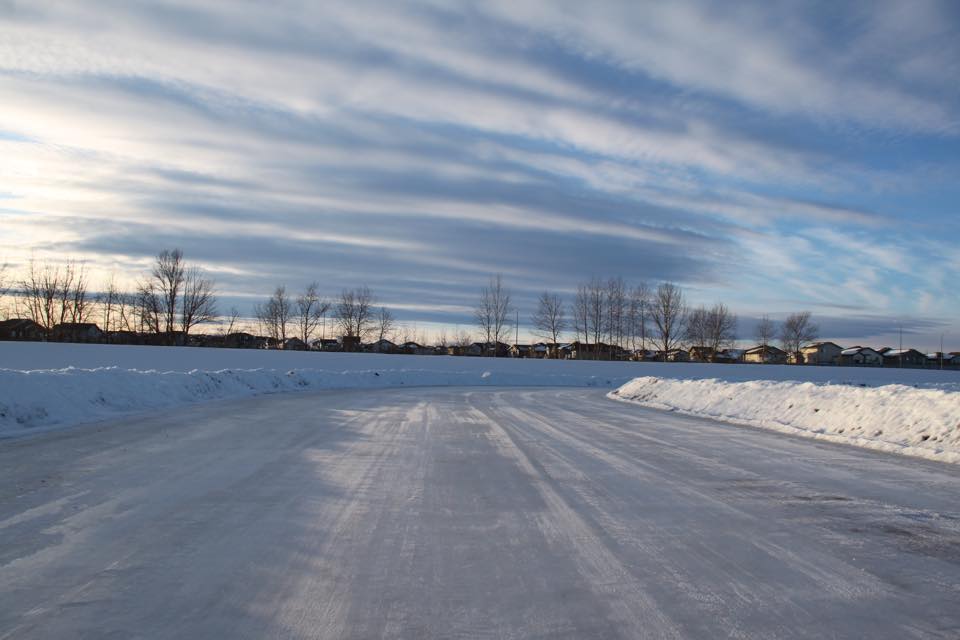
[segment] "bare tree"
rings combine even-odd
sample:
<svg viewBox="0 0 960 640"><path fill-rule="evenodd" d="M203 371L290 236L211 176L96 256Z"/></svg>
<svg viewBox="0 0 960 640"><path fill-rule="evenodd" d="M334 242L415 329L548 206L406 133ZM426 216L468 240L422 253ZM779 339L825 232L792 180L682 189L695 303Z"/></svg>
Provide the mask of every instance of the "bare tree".
<svg viewBox="0 0 960 640"><path fill-rule="evenodd" d="M684 330L684 340L689 347L695 347L702 348L707 346L709 331L709 311L703 306L701 306L688 312Z"/></svg>
<svg viewBox="0 0 960 640"><path fill-rule="evenodd" d="M646 283L641 283L631 290L628 306L628 325L632 348L637 350L637 340L639 339L641 349L645 351L647 346L646 344L648 328L650 303L650 290Z"/></svg>
<svg viewBox="0 0 960 640"><path fill-rule="evenodd" d="M240 317L240 313L236 306L232 306L227 316L224 318L227 323L225 328L223 331L224 335L231 335L237 331Z"/></svg>
<svg viewBox="0 0 960 640"><path fill-rule="evenodd" d="M77 323L87 322L91 309L85 265L81 263L78 268L72 263L68 263L65 268L64 277L61 282L61 298L63 302L61 308L61 322L68 317L70 322Z"/></svg>
<svg viewBox="0 0 960 640"><path fill-rule="evenodd" d="M590 297L587 284L580 284L578 286L573 305L573 327L576 340L580 340L582 335L582 343L589 343Z"/></svg>
<svg viewBox="0 0 960 640"><path fill-rule="evenodd" d="M186 275L186 268L183 261L183 252L179 249L169 250L165 249L158 254L151 275L153 289L159 301L162 331L172 335L176 329L176 325L179 299Z"/></svg>
<svg viewBox="0 0 960 640"><path fill-rule="evenodd" d="M651 303L651 317L656 328L658 345L661 349L664 360L666 360L668 352L676 348L684 334L684 327L686 322L687 310L683 293L679 286L665 281L659 285L653 296Z"/></svg>
<svg viewBox="0 0 960 640"><path fill-rule="evenodd" d="M806 311L790 314L784 321L781 328L780 337L784 349L793 359L794 363L800 363L800 348L816 339L819 332L819 327L811 321L811 312Z"/></svg>
<svg viewBox="0 0 960 640"><path fill-rule="evenodd" d="M735 341L738 321L736 316L722 303L716 303L707 313L707 329L705 346L709 347L711 360L716 361L717 356L720 351L733 345Z"/></svg>
<svg viewBox="0 0 960 640"><path fill-rule="evenodd" d="M49 333L59 316L56 309L60 287L60 276L59 269L51 265L38 266L35 260L31 257L26 272L19 284L27 313L32 320L43 327Z"/></svg>
<svg viewBox="0 0 960 640"><path fill-rule="evenodd" d="M566 329L565 305L558 294L545 291L539 296L537 309L532 317L532 323L538 335L551 343L548 354L552 357L557 358L557 344L562 334Z"/></svg>
<svg viewBox="0 0 960 640"><path fill-rule="evenodd" d="M770 319L768 315L763 315L756 326L754 335L758 344L763 350L763 361L766 361L766 352L767 348L773 341L777 334L777 328L775 322Z"/></svg>
<svg viewBox="0 0 960 640"><path fill-rule="evenodd" d="M607 338L610 348L610 355L613 356L613 350L617 347L622 347L626 330L628 302L627 288L621 276L608 279L604 296L605 311L604 320Z"/></svg>
<svg viewBox="0 0 960 640"><path fill-rule="evenodd" d="M396 321L394 316L390 310L385 307L380 307L375 319L376 329L378 336L378 341L383 340L390 340L395 329Z"/></svg>
<svg viewBox="0 0 960 640"><path fill-rule="evenodd" d="M597 357L600 343L604 334L606 327L605 313L606 309L606 295L604 283L597 278L593 278L587 285L587 314L588 344L592 337L593 351L593 358Z"/></svg>
<svg viewBox="0 0 960 640"><path fill-rule="evenodd" d="M373 308L373 295L369 288L365 286L351 290L343 289L335 309L336 320L344 336L351 339L349 342L360 342L368 336L374 325ZM351 347L360 345L351 345Z"/></svg>
<svg viewBox="0 0 960 640"><path fill-rule="evenodd" d="M126 292L118 291L116 301L116 310L115 314L116 322L114 326L120 330L133 332L137 330L137 295Z"/></svg>
<svg viewBox="0 0 960 640"><path fill-rule="evenodd" d="M454 337L454 345L462 349L470 346L474 341L472 336L467 331L462 329L458 329Z"/></svg>
<svg viewBox="0 0 960 640"><path fill-rule="evenodd" d="M154 286L153 280L139 283L135 296L134 305L135 326L140 333L146 332L160 334L163 330L163 307L161 299Z"/></svg>
<svg viewBox="0 0 960 640"><path fill-rule="evenodd" d="M497 345L505 339L510 327L511 295L508 289L504 288L501 275L497 274L490 279L489 285L482 288L480 300L476 308L475 313L477 324L485 338L488 349L492 344L494 358L497 354Z"/></svg>
<svg viewBox="0 0 960 640"><path fill-rule="evenodd" d="M8 265L5 263L0 263L0 319L5 319L7 316L7 307L3 305L10 288L8 277Z"/></svg>
<svg viewBox="0 0 960 640"><path fill-rule="evenodd" d="M216 299L213 281L208 279L198 267L187 267L184 272L180 308L180 327L186 337L192 328L204 323L213 322L217 317Z"/></svg>
<svg viewBox="0 0 960 640"><path fill-rule="evenodd" d="M113 276L111 277L97 297L101 312L101 325L104 332L109 333L115 330L114 316L117 315L121 300L122 294L117 285Z"/></svg>
<svg viewBox="0 0 960 640"><path fill-rule="evenodd" d="M277 287L271 297L264 303L256 305L254 313L263 332L272 340L275 347L279 348L286 340L289 327L293 313L293 306L284 286Z"/></svg>
<svg viewBox="0 0 960 640"><path fill-rule="evenodd" d="M82 263L78 268L72 261L60 266L47 264L40 268L32 258L25 275L19 284L29 317L49 331L57 324L68 322L85 322L88 318L91 310L85 269Z"/></svg>
<svg viewBox="0 0 960 640"><path fill-rule="evenodd" d="M330 308L330 303L320 297L318 290L320 285L316 282L311 282L296 299L296 322L299 338L308 346L317 329L321 324Z"/></svg>
<svg viewBox="0 0 960 640"><path fill-rule="evenodd" d="M0 263L0 318L6 318L6 307L3 303L9 291L10 287L8 277L8 265L5 263Z"/></svg>

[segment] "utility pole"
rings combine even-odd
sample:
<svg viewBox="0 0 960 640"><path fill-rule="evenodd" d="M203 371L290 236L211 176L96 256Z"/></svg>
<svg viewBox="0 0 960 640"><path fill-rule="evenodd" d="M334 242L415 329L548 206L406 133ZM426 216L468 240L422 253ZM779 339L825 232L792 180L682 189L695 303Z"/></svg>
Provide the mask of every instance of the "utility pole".
<svg viewBox="0 0 960 640"><path fill-rule="evenodd" d="M939 367L941 371L943 368L944 350L943 352L944 335L945 334L941 333L940 340L940 346L939 355L940 365Z"/></svg>
<svg viewBox="0 0 960 640"><path fill-rule="evenodd" d="M903 353L902 330L902 323L899 327L899 367L902 368L903 358Z"/></svg>

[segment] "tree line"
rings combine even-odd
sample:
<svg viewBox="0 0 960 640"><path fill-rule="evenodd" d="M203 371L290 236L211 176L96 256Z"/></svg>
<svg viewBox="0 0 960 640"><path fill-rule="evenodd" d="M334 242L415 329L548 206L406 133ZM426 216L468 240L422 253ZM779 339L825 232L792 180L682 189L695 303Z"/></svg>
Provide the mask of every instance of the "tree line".
<svg viewBox="0 0 960 640"><path fill-rule="evenodd" d="M226 335L240 330L241 314L235 307L220 315L214 280L200 267L187 262L181 249L165 249L157 254L149 269L138 278L132 292L121 289L112 277L99 293L91 293L84 263L70 262L59 265L41 265L31 260L21 278L15 279L0 265L0 297L12 291L18 316L29 318L49 332L56 324L98 322L103 332L131 332L156 335L174 344L202 325L217 322ZM622 277L596 278L580 283L569 301L556 291L542 291L530 318L533 334L551 346L549 356L559 357L558 346L567 336L586 347L585 352L598 358L602 349L640 351L654 350L665 356L683 345L698 347L713 355L733 346L738 338L738 318L725 304L691 307L682 288L672 282L628 284ZM318 282L309 283L301 292L289 293L285 285L278 285L267 299L254 305L252 318L258 333L278 348L294 337L308 347L315 338L327 339L328 318L336 335L346 348L357 348L366 341L392 340L402 330L391 310L378 304L369 286L343 289L333 300L321 296ZM510 291L498 273L480 290L473 315L480 342L489 346L509 342L517 318ZM757 325L754 337L762 348L779 341L786 353L797 353L803 345L816 339L819 331L809 312L790 314L780 325L765 315ZM470 332L459 330L449 340L445 329L436 338L441 346L467 346L474 341Z"/></svg>
<svg viewBox="0 0 960 640"><path fill-rule="evenodd" d="M738 318L724 303L691 308L681 287L672 282L662 282L654 288L643 282L631 286L620 277L604 279L595 277L579 285L569 305L558 292L542 291L530 320L535 335L551 346L550 356L559 357L557 346L567 334L585 345L593 345L592 355L597 357L601 348L646 351L651 347L664 357L684 345L703 349L710 358L733 346L738 338ZM477 325L488 344L504 341L509 334L514 311L511 302L511 294L500 275L495 275L482 290L475 311ZM765 315L758 324L755 334L759 346L768 347L778 338L787 353L796 354L803 345L816 339L818 332L809 312L792 313L779 325Z"/></svg>
<svg viewBox="0 0 960 640"><path fill-rule="evenodd" d="M217 320L218 314L213 282L200 267L186 264L180 249L160 251L148 272L138 279L133 291L122 290L111 277L100 292L92 293L85 264L72 261L61 264L39 264L32 258L20 278L12 282L4 278L5 270L0 271L0 296L13 292L14 314L32 320L48 333L57 325L97 322L104 332L124 331L171 337L178 333L186 335L197 326Z"/></svg>

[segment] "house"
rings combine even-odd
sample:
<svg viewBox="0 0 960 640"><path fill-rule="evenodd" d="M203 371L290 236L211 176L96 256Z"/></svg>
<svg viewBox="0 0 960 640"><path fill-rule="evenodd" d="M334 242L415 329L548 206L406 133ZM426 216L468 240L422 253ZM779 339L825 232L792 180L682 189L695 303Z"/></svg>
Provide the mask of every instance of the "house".
<svg viewBox="0 0 960 640"><path fill-rule="evenodd" d="M342 336L340 339L340 350L347 352L361 351L361 341L359 336Z"/></svg>
<svg viewBox="0 0 960 640"><path fill-rule="evenodd" d="M908 367L913 368L924 367L926 363L926 356L914 349L886 349L882 354L884 367Z"/></svg>
<svg viewBox="0 0 960 640"><path fill-rule="evenodd" d="M397 347L397 352L410 355L434 355L435 351L432 347L421 345L414 341L408 341Z"/></svg>
<svg viewBox="0 0 960 640"><path fill-rule="evenodd" d="M729 348L721 351L717 354L715 361L719 363L732 363L743 362L744 349Z"/></svg>
<svg viewBox="0 0 960 640"><path fill-rule="evenodd" d="M836 365L840 363L841 354L843 350L840 346L832 342L826 341L822 342L817 342L801 347L800 352L806 364L817 365Z"/></svg>
<svg viewBox="0 0 960 640"><path fill-rule="evenodd" d="M0 340L35 341L41 341L46 339L46 331L41 325L30 319L11 319L0 322Z"/></svg>
<svg viewBox="0 0 960 640"><path fill-rule="evenodd" d="M761 345L743 351L743 361L749 363L774 364L786 364L788 354L784 351L772 345Z"/></svg>
<svg viewBox="0 0 960 640"><path fill-rule="evenodd" d="M393 353L397 351L397 345L388 339L382 338L366 346L367 350L373 353Z"/></svg>
<svg viewBox="0 0 960 640"><path fill-rule="evenodd" d="M927 367L935 369L944 368L955 368L956 365L960 365L960 354L953 354L947 353L936 352L932 353L926 354L927 362Z"/></svg>
<svg viewBox="0 0 960 640"><path fill-rule="evenodd" d="M225 335L224 339L223 346L229 348L237 348L246 349L263 348L264 344L263 339L246 332L236 332Z"/></svg>
<svg viewBox="0 0 960 640"><path fill-rule="evenodd" d="M690 354L687 350L681 349L674 349L666 352L665 353L661 352L662 359L667 362L690 362Z"/></svg>
<svg viewBox="0 0 960 640"><path fill-rule="evenodd" d="M208 334L198 334L196 335L189 335L187 341L188 346L211 348L222 348L225 343L225 336Z"/></svg>
<svg viewBox="0 0 960 640"><path fill-rule="evenodd" d="M605 360L620 359L622 348L602 343L591 344L578 341L574 341L568 345L564 345L568 348L568 358L582 360Z"/></svg>
<svg viewBox="0 0 960 640"><path fill-rule="evenodd" d="M494 346L493 342L489 344L485 343L475 342L468 346L465 351L467 356L505 357L509 355L509 346L504 343L498 342Z"/></svg>
<svg viewBox="0 0 960 640"><path fill-rule="evenodd" d="M486 347L485 343L475 342L464 348L464 355L476 357L485 355Z"/></svg>
<svg viewBox="0 0 960 640"><path fill-rule="evenodd" d="M509 356L515 358L529 358L534 357L534 349L532 345L526 344L514 344L509 347Z"/></svg>
<svg viewBox="0 0 960 640"><path fill-rule="evenodd" d="M54 326L51 332L51 339L55 341L66 342L100 342L105 335L95 323L62 323Z"/></svg>
<svg viewBox="0 0 960 640"><path fill-rule="evenodd" d="M718 354L712 347L704 346L692 346L689 350L689 357L691 361L700 362L713 362Z"/></svg>
<svg viewBox="0 0 960 640"><path fill-rule="evenodd" d="M146 344L145 335L134 331L124 330L119 330L117 331L112 331L106 334L106 342L110 344L135 345L141 345Z"/></svg>
<svg viewBox="0 0 960 640"><path fill-rule="evenodd" d="M183 331L168 331L170 332L148 333L142 333L141 336L143 341L142 344L160 346L186 346L187 338Z"/></svg>
<svg viewBox="0 0 960 640"><path fill-rule="evenodd" d="M311 342L311 346L312 350L331 352L337 352L341 350L341 345L336 339L317 339Z"/></svg>
<svg viewBox="0 0 960 640"><path fill-rule="evenodd" d="M531 357L539 359L544 359L552 357L555 352L557 345L540 342L533 345Z"/></svg>
<svg viewBox="0 0 960 640"><path fill-rule="evenodd" d="M304 351L308 350L307 344L301 339L297 337L291 337L283 341L281 347L283 350L292 351Z"/></svg>
<svg viewBox="0 0 960 640"><path fill-rule="evenodd" d="M638 349L633 351L629 355L629 359L633 361L654 361L658 360L658 352L653 350L643 349Z"/></svg>
<svg viewBox="0 0 960 640"><path fill-rule="evenodd" d="M883 355L877 351L868 347L854 346L841 351L840 364L846 366L882 366L883 362Z"/></svg>

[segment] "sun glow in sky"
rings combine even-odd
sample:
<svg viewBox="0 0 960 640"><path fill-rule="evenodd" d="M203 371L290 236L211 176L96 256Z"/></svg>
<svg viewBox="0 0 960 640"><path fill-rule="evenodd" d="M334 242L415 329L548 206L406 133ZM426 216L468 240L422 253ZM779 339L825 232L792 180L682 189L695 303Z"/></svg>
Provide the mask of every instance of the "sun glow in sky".
<svg viewBox="0 0 960 640"><path fill-rule="evenodd" d="M467 325L478 289L492 272L502 272L524 318L542 288L569 293L590 276L621 275L630 282L676 280L694 303L724 301L741 315L743 334L757 315L811 309L827 338L890 343L899 323L922 349L938 347L941 332L960 346L960 210L960 5L953 2L515 2L181 2L0 0L0 261L19 269L27 260L85 260L97 277L140 273L159 248L177 247L214 274L224 297L246 308L281 282L294 290L316 279L327 294L365 283L404 321Z"/></svg>

